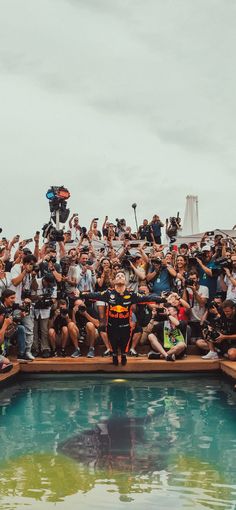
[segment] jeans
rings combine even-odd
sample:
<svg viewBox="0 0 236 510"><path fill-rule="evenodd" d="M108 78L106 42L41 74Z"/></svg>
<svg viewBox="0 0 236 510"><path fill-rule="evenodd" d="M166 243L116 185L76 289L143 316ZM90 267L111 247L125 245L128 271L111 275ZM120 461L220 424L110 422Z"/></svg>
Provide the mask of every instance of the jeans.
<svg viewBox="0 0 236 510"><path fill-rule="evenodd" d="M26 334L24 325L19 324L16 331L14 334L11 338L6 338L4 344L3 356L7 356L8 350L8 348L12 341L12 339L14 344L14 340L17 342L18 352L19 355L22 356L25 354L26 346Z"/></svg>
<svg viewBox="0 0 236 510"><path fill-rule="evenodd" d="M23 318L22 323L25 329L25 336L26 334L25 341L25 347L26 351L31 351L32 343L33 345L34 335L34 312L33 307L31 307L30 312L30 314Z"/></svg>

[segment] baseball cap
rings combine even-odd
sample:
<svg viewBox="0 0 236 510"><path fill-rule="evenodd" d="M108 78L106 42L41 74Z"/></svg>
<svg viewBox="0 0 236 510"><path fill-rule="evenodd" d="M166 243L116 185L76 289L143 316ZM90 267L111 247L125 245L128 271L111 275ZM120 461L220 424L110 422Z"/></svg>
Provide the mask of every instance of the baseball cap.
<svg viewBox="0 0 236 510"><path fill-rule="evenodd" d="M202 252L206 252L207 251L211 252L211 246L210 245L206 245L202 247L204 248L201 249Z"/></svg>

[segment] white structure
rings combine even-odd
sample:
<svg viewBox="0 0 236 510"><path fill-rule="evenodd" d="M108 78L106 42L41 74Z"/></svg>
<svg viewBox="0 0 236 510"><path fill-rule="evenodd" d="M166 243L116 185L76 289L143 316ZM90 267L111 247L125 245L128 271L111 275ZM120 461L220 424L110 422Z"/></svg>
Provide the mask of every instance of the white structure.
<svg viewBox="0 0 236 510"><path fill-rule="evenodd" d="M188 195L186 198L186 204L184 218L183 226L181 234L181 236L195 234L199 232L199 226L198 205L198 196Z"/></svg>

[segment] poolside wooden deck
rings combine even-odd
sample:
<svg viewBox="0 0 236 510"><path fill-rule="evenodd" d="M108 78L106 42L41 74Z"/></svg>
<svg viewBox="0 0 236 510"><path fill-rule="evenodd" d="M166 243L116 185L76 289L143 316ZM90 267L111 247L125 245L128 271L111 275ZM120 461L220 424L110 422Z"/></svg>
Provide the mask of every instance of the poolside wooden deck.
<svg viewBox="0 0 236 510"><path fill-rule="evenodd" d="M77 359L68 358L60 358L48 359L38 358L32 362L23 362L25 363L14 362L14 366L11 372L0 375L0 383L10 380L19 373L29 373L33 374L46 373L75 373L79 374L94 373L127 373L137 374L144 373L174 373L189 372L193 373L204 372L211 372L222 371L236 380L236 362L216 360L210 361L204 360L198 355L188 355L187 358L173 362L167 362L163 360L148 360L146 356L141 356L137 358L129 358L126 366L119 365L118 367L113 366L110 358L105 358L98 356L91 360L86 357L82 357Z"/></svg>

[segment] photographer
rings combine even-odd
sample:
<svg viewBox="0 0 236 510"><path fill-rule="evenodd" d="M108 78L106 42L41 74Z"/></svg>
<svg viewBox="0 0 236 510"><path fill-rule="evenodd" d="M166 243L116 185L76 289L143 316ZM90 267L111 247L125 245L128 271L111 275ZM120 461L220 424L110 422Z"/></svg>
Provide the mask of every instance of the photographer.
<svg viewBox="0 0 236 510"><path fill-rule="evenodd" d="M138 239L147 241L148 242L156 242L154 236L152 226L148 224L148 220L144 218L143 223L140 227L139 225L138 234ZM157 236L159 240L160 237L161 236Z"/></svg>
<svg viewBox="0 0 236 510"><path fill-rule="evenodd" d="M13 290L7 289L2 293L2 298L0 310L0 342L2 345L4 341L4 350L8 350L8 345L16 340L18 349L18 360L25 360L32 361L32 357L30 351L26 349L26 334L25 327L21 323L24 318L27 314L27 308L23 305L16 304L16 294Z"/></svg>
<svg viewBox="0 0 236 510"><path fill-rule="evenodd" d="M157 308L156 315L158 322L154 327L152 332L148 336L153 351L150 351L148 355L148 359L158 359L160 356L167 361L175 361L176 357L180 357L186 349L186 345L185 341L186 335L186 323L183 321L179 321L178 316L178 311L176 307L167 305L163 310L163 320L159 321L158 313L159 315L160 313Z"/></svg>
<svg viewBox="0 0 236 510"><path fill-rule="evenodd" d="M156 258L152 258L151 261L151 265L147 274L146 278L147 282L151 285L151 291L160 296L162 292L167 292L171 290L172 284L172 278L176 278L176 272L170 263L166 263L165 259Z"/></svg>
<svg viewBox="0 0 236 510"><path fill-rule="evenodd" d="M159 216L155 214L155 216L154 214L152 220L150 223L151 230L156 244L161 245L161 228L164 227L164 223L161 221Z"/></svg>
<svg viewBox="0 0 236 510"><path fill-rule="evenodd" d="M139 304L135 305L134 313L136 320L135 327L132 334L131 346L129 352L129 356L133 356L138 357L138 354L136 350L137 345L140 344L142 345L148 342L148 334L151 333L155 323L154 319L156 315L155 311L158 305L148 304L140 305ZM144 283L140 283L138 291L139 291L139 294L148 296L150 293L148 286Z"/></svg>
<svg viewBox="0 0 236 510"><path fill-rule="evenodd" d="M88 252L82 251L79 257L79 263L77 267L77 276L78 284L77 288L81 291L90 291L90 292L94 290L96 282L96 277L95 272L92 266L88 264L89 260L89 257Z"/></svg>
<svg viewBox="0 0 236 510"><path fill-rule="evenodd" d="M198 269L200 285L207 287L209 292L209 299L212 300L217 292L217 283L218 277L220 273L220 269L216 261L212 260L213 254L210 245L205 245L202 249L200 255L195 257L198 264Z"/></svg>
<svg viewBox="0 0 236 510"><path fill-rule="evenodd" d="M230 262L229 267L227 267L223 268L224 273L221 273L220 278L220 284L222 291L226 292L226 299L228 299L232 300L236 305L236 254L232 254Z"/></svg>
<svg viewBox="0 0 236 510"><path fill-rule="evenodd" d="M31 298L34 304L34 339L32 349L37 357L41 351L42 357L50 357L50 347L48 337L48 330L51 308L57 297L57 291L54 278L51 273L45 274L42 278L37 278L35 273L31 286Z"/></svg>
<svg viewBox="0 0 236 510"><path fill-rule="evenodd" d="M122 265L124 270L127 283L127 288L131 291L137 292L138 291L138 287L141 282L145 280L146 276L146 273L144 268L142 264L142 256L138 253L135 255L131 255L127 253L123 259L122 261Z"/></svg>
<svg viewBox="0 0 236 510"><path fill-rule="evenodd" d="M49 326L49 337L51 348L51 355L54 357L65 357L66 353L65 349L69 338L70 337L74 346L75 350L71 357L74 358L81 356L80 350L78 346L78 334L77 329L75 325L69 316L69 311L68 306L66 300L62 299L58 301L56 307L52 308L50 317Z"/></svg>
<svg viewBox="0 0 236 510"><path fill-rule="evenodd" d="M206 310L206 304L209 297L209 291L206 286L200 285L198 273L193 270L189 272L188 277L185 282L185 288L183 294L183 298L190 306L189 324L191 327L191 339L194 340L201 337L201 326L200 324Z"/></svg>
<svg viewBox="0 0 236 510"><path fill-rule="evenodd" d="M218 309L216 315L215 322L208 324L206 330L205 339L198 340L197 344L201 349L210 351L205 356L201 356L204 360L211 360L218 359L219 356L226 356L229 360L236 361L236 311L235 304L230 300L225 300L222 305L222 314Z"/></svg>
<svg viewBox="0 0 236 510"><path fill-rule="evenodd" d="M26 299L29 304L30 304L30 292L32 280L32 273L36 262L36 258L33 254L29 254L23 257L22 264L15 264L11 271L11 288L16 294L16 302L20 304ZM30 305L30 308L29 313L23 318L22 323L25 328L26 338L26 350L28 359L34 360L34 356L33 356L31 351L33 343L34 335L34 314L33 309Z"/></svg>
<svg viewBox="0 0 236 510"><path fill-rule="evenodd" d="M173 243L178 235L178 232L181 228L181 220L179 216L179 213L177 213L177 217L171 217L166 219L166 234L169 238L171 243Z"/></svg>
<svg viewBox="0 0 236 510"><path fill-rule="evenodd" d="M61 267L59 262L57 262L57 256L56 248L50 245L49 249L50 251L44 257L43 261L40 262L39 266L41 274L42 277L46 274L51 273L54 279L55 283L56 284L61 283L62 280Z"/></svg>
<svg viewBox="0 0 236 510"><path fill-rule="evenodd" d="M94 309L90 306L89 308L85 306L85 302L80 299L77 299L74 304L74 307L72 313L72 319L77 329L78 337L81 333L84 336L89 347L89 350L87 356L89 358L94 358L95 354L95 343L99 336L98 327L99 329L99 322L98 317ZM108 344L106 348L109 348Z"/></svg>
<svg viewBox="0 0 236 510"><path fill-rule="evenodd" d="M70 219L69 220L69 226L71 233L71 239L74 241L79 241L82 231L81 227L79 224L79 218L77 213L74 213Z"/></svg>
<svg viewBox="0 0 236 510"><path fill-rule="evenodd" d="M98 229L98 218L94 218L91 222L88 234L90 240L93 241L97 241L101 240L102 236L100 231Z"/></svg>

